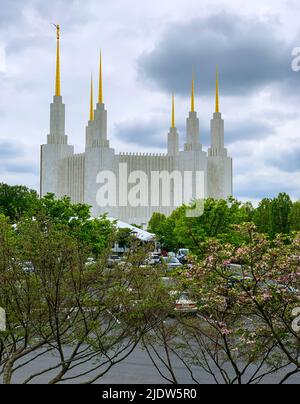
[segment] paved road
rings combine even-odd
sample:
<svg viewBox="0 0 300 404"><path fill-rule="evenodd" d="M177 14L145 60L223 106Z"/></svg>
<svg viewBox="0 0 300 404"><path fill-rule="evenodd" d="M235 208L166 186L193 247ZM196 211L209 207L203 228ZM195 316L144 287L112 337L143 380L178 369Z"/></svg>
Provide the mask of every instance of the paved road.
<svg viewBox="0 0 300 404"><path fill-rule="evenodd" d="M105 384L154 384L167 383L159 374L158 372L152 364L147 354L142 349L138 348L123 362L113 367L98 383ZM32 372L36 372L55 363L55 358L51 355L45 355L39 359L38 363L28 366L15 374L13 382L16 383L22 383ZM178 360L174 359L174 368L175 368L179 383L192 383L188 373L181 363ZM203 372L198 376L198 380L201 380L201 384L211 384L213 381L210 376ZM38 377L34 382L39 384L46 383L49 379L49 373L47 377L43 376ZM272 376L265 380L271 384L277 384L280 376ZM300 384L300 374L290 379L289 384ZM85 379L82 378L71 383L83 382ZM83 369L88 370L91 364L87 364Z"/></svg>

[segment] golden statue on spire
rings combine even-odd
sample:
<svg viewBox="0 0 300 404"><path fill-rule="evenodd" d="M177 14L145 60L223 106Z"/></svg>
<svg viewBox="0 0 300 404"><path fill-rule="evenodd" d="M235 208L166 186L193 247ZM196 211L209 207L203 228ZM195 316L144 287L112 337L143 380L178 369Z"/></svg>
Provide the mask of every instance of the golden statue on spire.
<svg viewBox="0 0 300 404"><path fill-rule="evenodd" d="M60 37L60 25L58 24L52 24L55 26L57 34L57 38L59 41Z"/></svg>

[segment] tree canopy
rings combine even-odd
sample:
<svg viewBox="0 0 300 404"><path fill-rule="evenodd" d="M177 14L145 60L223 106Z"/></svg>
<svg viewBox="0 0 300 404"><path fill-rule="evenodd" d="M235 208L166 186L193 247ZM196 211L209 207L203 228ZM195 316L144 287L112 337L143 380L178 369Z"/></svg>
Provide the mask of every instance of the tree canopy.
<svg viewBox="0 0 300 404"><path fill-rule="evenodd" d="M254 222L259 232L267 235L271 240L275 238L277 234L289 234L300 229L300 202L292 202L291 198L285 193L280 193L277 198L269 199L263 199L255 209L251 203L242 203L233 198L226 200L215 200L210 198L204 201L204 211L202 215L198 217L187 217L186 212L187 206L182 206L177 209L168 217L160 213L154 213L149 223L149 230L157 235L158 239L163 246L169 250L175 250L182 247L189 248L198 254L204 251L206 243L212 238L238 245L241 241L241 235L236 230L235 225Z"/></svg>

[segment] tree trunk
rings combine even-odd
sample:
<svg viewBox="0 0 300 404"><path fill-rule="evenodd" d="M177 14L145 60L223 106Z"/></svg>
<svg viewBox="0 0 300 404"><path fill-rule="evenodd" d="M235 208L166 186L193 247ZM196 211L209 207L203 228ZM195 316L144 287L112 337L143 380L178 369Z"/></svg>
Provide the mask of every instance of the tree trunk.
<svg viewBox="0 0 300 404"><path fill-rule="evenodd" d="M3 384L11 384L12 375L13 367L15 360L15 358L13 354L8 360L6 364L4 365L3 378Z"/></svg>

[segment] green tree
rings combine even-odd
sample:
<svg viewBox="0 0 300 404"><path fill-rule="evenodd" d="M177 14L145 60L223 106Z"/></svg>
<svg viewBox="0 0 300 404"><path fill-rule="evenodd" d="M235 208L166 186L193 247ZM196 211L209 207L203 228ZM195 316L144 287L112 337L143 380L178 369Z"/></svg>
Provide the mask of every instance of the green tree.
<svg viewBox="0 0 300 404"><path fill-rule="evenodd" d="M117 230L117 241L120 248L130 248L130 246L132 243L133 238L132 231L131 229L127 228L121 228Z"/></svg>
<svg viewBox="0 0 300 404"><path fill-rule="evenodd" d="M158 236L160 236L161 235L163 231L162 228L166 221L166 217L164 214L157 212L155 212L149 221L148 226L148 231L157 235Z"/></svg>
<svg viewBox="0 0 300 404"><path fill-rule="evenodd" d="M106 249L112 245L115 235L116 230L113 222L110 221L105 215L98 218L92 218L90 214L90 208L88 205L79 203L74 205L69 197L65 197L57 200L53 194L47 194L45 197L41 198L35 213L35 219L40 222L46 224L50 222L62 227L68 226L70 232L81 242L83 247L88 246L92 248L92 254L97 257Z"/></svg>
<svg viewBox="0 0 300 404"><path fill-rule="evenodd" d="M270 199L264 198L259 204L258 208L255 210L254 215L254 222L257 227L258 231L261 233L267 234L271 234L272 230L272 200Z"/></svg>
<svg viewBox="0 0 300 404"><path fill-rule="evenodd" d="M54 194L50 193L40 199L40 202L36 209L35 214L38 217L46 217L57 223L63 224L76 223L83 223L91 218L89 205L79 203L75 204L71 202L71 198L65 197L57 199Z"/></svg>
<svg viewBox="0 0 300 404"><path fill-rule="evenodd" d="M10 218L10 220L14 222L20 219L24 215L32 216L36 210L39 203L39 199L35 190L31 190L24 186L10 186L6 184L0 183L0 213L1 213Z"/></svg>
<svg viewBox="0 0 300 404"><path fill-rule="evenodd" d="M232 198L225 200L215 200L210 198L205 201L203 215L196 217L187 217L186 213L188 206L183 206L177 209L167 218L163 215L156 213L151 217L149 228L157 235L160 242L168 249L177 249L185 246L198 254L200 250L205 249L205 243L211 238L217 238L225 242L229 241L238 243L240 240L240 236L234 229L233 225L251 221L253 216L253 206L249 203L243 204Z"/></svg>
<svg viewBox="0 0 300 404"><path fill-rule="evenodd" d="M138 264L145 259L146 252L136 247L122 267L116 266L113 271L107 270L107 251L103 251L94 265L86 265L86 260L90 255L94 244L83 246L68 224L63 225L55 220L41 221L26 218L13 227L7 218L0 216L0 306L6 310L7 320L7 330L0 333L0 374L3 383L7 384L15 382L15 373L23 368L24 384L42 380L50 384L75 381L79 378L87 383L93 383L107 373L111 368L129 355L138 344L142 336L161 315L164 305L159 287L159 271L153 268L140 268Z"/></svg>
<svg viewBox="0 0 300 404"><path fill-rule="evenodd" d="M300 231L300 201L296 201L298 202L293 203L293 205L290 212L289 220L290 230L293 231Z"/></svg>
<svg viewBox="0 0 300 404"><path fill-rule="evenodd" d="M289 234L290 228L290 215L293 205L291 200L289 196L285 193L280 193L277 198L269 199L263 199L260 203L254 214L254 222L256 225L259 232L266 234L268 234L271 239L274 239L276 235L281 233L285 234Z"/></svg>
<svg viewBox="0 0 300 404"><path fill-rule="evenodd" d="M153 213L148 225L148 231L155 234L157 236L157 240L161 243L162 247L170 251L175 250L180 245L175 232L175 225L176 221L180 218L182 213L180 209L176 209L168 218L164 214L157 212Z"/></svg>
<svg viewBox="0 0 300 404"><path fill-rule="evenodd" d="M285 193L280 193L277 198L274 198L272 205L272 224L273 230L272 228L273 234L271 235L281 234L279 233L285 234L289 234L290 230L289 219L293 204L290 197Z"/></svg>

